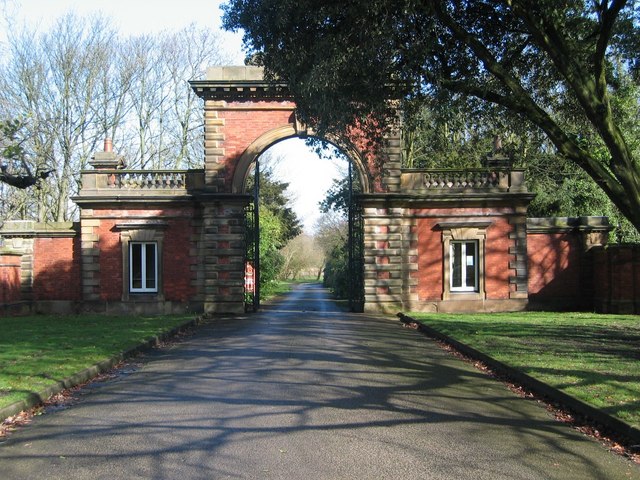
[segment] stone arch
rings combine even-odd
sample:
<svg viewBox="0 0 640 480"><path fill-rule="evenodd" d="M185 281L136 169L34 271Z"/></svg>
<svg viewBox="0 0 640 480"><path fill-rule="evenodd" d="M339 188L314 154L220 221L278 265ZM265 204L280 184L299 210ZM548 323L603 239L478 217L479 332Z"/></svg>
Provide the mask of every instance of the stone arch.
<svg viewBox="0 0 640 480"><path fill-rule="evenodd" d="M236 194L245 193L246 180L249 175L251 166L259 155L275 144L290 138L301 138L293 125L284 125L272 129L262 134L250 144L242 154L236 164L232 181L232 193ZM353 144L345 140L322 138L324 140L338 148L352 162L358 172L362 187L364 193L371 193L371 181L369 173L361 154Z"/></svg>

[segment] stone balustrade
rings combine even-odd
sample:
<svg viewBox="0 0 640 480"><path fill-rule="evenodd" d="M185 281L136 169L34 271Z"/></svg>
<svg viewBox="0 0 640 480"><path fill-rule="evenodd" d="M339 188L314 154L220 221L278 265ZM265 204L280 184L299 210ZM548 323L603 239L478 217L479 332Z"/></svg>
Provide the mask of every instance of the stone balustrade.
<svg viewBox="0 0 640 480"><path fill-rule="evenodd" d="M500 182L500 176L498 172L494 171L472 170L449 171L445 170L441 171L431 171L423 173L423 184L426 189L437 188L470 188L477 189L498 187Z"/></svg>
<svg viewBox="0 0 640 480"><path fill-rule="evenodd" d="M127 189L182 189L186 188L186 181L187 171L169 170L156 170L152 171L138 170L127 170L113 173L115 177L114 184L116 188Z"/></svg>
<svg viewBox="0 0 640 480"><path fill-rule="evenodd" d="M524 183L524 171L517 169L485 169L404 169L401 174L401 189L402 193L418 192L431 193L466 190L482 191L527 192Z"/></svg>
<svg viewBox="0 0 640 480"><path fill-rule="evenodd" d="M202 188L204 183L204 170L138 170L116 169L100 169L98 170L87 170L82 172L82 189L80 195L99 195L103 196L127 194L143 194L147 192L151 194L158 194L185 195L194 190Z"/></svg>

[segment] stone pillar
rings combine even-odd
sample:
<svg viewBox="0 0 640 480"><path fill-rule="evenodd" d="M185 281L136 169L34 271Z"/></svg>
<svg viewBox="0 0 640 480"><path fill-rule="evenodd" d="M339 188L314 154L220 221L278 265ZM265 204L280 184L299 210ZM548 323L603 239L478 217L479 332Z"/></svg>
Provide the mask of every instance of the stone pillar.
<svg viewBox="0 0 640 480"><path fill-rule="evenodd" d="M250 202L250 197L246 195L230 195L225 197L215 197L208 199L203 199L203 217L202 242L204 246L203 271L204 307L206 312L216 312L240 314L244 312L245 228L244 221L244 208Z"/></svg>
<svg viewBox="0 0 640 480"><path fill-rule="evenodd" d="M94 218L93 209L82 208L80 216L81 252L81 286L82 298L84 302L91 302L100 300L100 258L99 235L100 220ZM104 142L104 151L95 152L89 164L97 171L105 173L100 175L83 175L83 190L115 187L115 174L111 171L125 167L123 159L114 153L111 139L107 138Z"/></svg>
<svg viewBox="0 0 640 480"><path fill-rule="evenodd" d="M205 135L204 139L205 159L205 182L207 189L214 193L223 192L225 189L224 183L225 163L225 151L224 147L225 135L224 130L225 122L224 118L220 118L220 110L225 108L227 101L206 100L204 113Z"/></svg>
<svg viewBox="0 0 640 480"><path fill-rule="evenodd" d="M608 217L588 216L583 217L579 217L577 221L578 224L577 229L582 238L582 242L583 250L585 253L594 247L607 246L609 233L613 228L609 222Z"/></svg>
<svg viewBox="0 0 640 480"><path fill-rule="evenodd" d="M393 193L399 192L401 187L402 148L401 134L399 130L393 130L385 139L385 147L383 151L384 157L384 162L382 174L382 183L386 192Z"/></svg>
<svg viewBox="0 0 640 480"><path fill-rule="evenodd" d="M3 304L8 304L20 301L22 299L21 290L21 269L22 265L21 260L22 255L20 253L0 250L0 310Z"/></svg>
<svg viewBox="0 0 640 480"><path fill-rule="evenodd" d="M509 218L509 223L512 225L513 229L509 236L510 240L514 243L509 248L509 254L513 256L509 266L512 273L509 279L511 286L509 294L509 299L520 299L524 300L528 299L528 279L529 281L528 271L527 232L526 206L516 207L516 214Z"/></svg>
<svg viewBox="0 0 640 480"><path fill-rule="evenodd" d="M100 269L99 258L100 254L99 243L99 232L100 220L93 218L93 209L82 209L80 222L81 244L81 279L82 297L84 301L96 301L100 299Z"/></svg>
<svg viewBox="0 0 640 480"><path fill-rule="evenodd" d="M407 208L397 207L382 208L375 206L365 206L363 214L364 228L364 272L365 312L394 312L417 301L417 280L412 272L417 271L417 240L415 230Z"/></svg>
<svg viewBox="0 0 640 480"><path fill-rule="evenodd" d="M29 221L10 221L5 223L2 230L5 236L5 251L14 255L19 255L19 272L19 281L20 299L23 301L33 301L34 243L34 234L35 222Z"/></svg>

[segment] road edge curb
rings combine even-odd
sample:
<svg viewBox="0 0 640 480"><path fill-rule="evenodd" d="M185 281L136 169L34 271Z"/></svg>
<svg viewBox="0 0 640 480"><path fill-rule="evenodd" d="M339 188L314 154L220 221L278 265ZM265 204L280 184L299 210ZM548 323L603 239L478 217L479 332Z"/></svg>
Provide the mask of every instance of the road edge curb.
<svg viewBox="0 0 640 480"><path fill-rule="evenodd" d="M533 393L564 405L570 410L604 427L608 431L635 444L640 444L640 430L622 420L612 416L556 388L542 382L508 365L503 363L484 353L428 326L403 313L396 314L403 323L416 323L418 331L427 336L447 344L466 356L482 362L503 377L528 389Z"/></svg>
<svg viewBox="0 0 640 480"><path fill-rule="evenodd" d="M37 406L43 403L52 396L66 389L74 387L83 383L87 382L98 375L111 369L122 361L149 350L163 342L186 330L196 326L203 322L203 316L199 316L158 335L151 337L139 344L115 355L109 358L96 363L77 373L56 382L56 383L36 392L30 392L27 398L9 405L0 409L0 423L10 417L18 414L23 411Z"/></svg>

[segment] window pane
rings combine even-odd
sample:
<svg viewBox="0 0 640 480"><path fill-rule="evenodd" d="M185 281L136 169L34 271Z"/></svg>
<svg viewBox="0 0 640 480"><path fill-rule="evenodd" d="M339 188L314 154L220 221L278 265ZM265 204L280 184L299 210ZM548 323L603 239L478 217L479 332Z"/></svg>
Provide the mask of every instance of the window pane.
<svg viewBox="0 0 640 480"><path fill-rule="evenodd" d="M150 289L156 289L156 245L151 243L149 244L145 244L146 256L146 266L145 270L146 276L146 283L145 288Z"/></svg>
<svg viewBox="0 0 640 480"><path fill-rule="evenodd" d="M467 242L465 246L466 248L465 254L466 258L466 284L465 286L474 288L475 290L476 284L476 257L477 259L476 250L476 242Z"/></svg>
<svg viewBox="0 0 640 480"><path fill-rule="evenodd" d="M138 243L131 243L131 254L130 258L131 268L131 289L138 289L142 288L142 245Z"/></svg>
<svg viewBox="0 0 640 480"><path fill-rule="evenodd" d="M451 264L451 288L462 287L462 243L451 243L451 256L450 260Z"/></svg>

